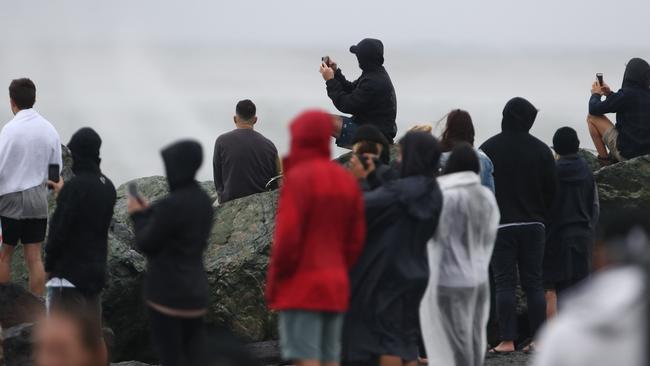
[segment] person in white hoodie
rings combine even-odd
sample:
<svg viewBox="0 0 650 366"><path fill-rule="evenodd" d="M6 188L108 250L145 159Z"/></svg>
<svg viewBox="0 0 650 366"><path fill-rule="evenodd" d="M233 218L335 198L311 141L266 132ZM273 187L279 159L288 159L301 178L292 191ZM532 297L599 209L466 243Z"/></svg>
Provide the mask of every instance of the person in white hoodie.
<svg viewBox="0 0 650 366"><path fill-rule="evenodd" d="M438 180L443 196L443 207L437 231L428 244L429 265L431 274L427 289L420 306L420 319L424 343L427 352L429 365L460 366L478 366L483 365L487 343L486 325L488 320L490 295L488 273L489 264L497 233L500 216L497 202L491 190L481 185L479 159L474 148L468 144L458 144L452 151L442 176Z"/></svg>
<svg viewBox="0 0 650 366"><path fill-rule="evenodd" d="M600 268L598 273L582 284L568 291L562 311L545 325L540 334L539 340L540 348L533 362L533 366L606 366L615 365L636 366L647 365L648 355L646 336L648 328L648 268L640 265L638 258L648 258L648 251L650 247L650 223L646 212L639 211L618 212L612 214L613 218L602 224L602 238L596 242L594 265Z"/></svg>
<svg viewBox="0 0 650 366"><path fill-rule="evenodd" d="M2 243L0 247L0 284L11 281L10 266L15 248L19 242L23 244L26 264L29 272L29 288L35 295L42 296L44 292L45 278L44 266L41 256L41 246L46 234L48 211L47 191L48 171L50 165L62 165L61 147L59 135L52 125L32 108L35 103L36 87L29 78L14 79L9 87L11 109L15 117L3 127L0 133L0 222L2 229Z"/></svg>

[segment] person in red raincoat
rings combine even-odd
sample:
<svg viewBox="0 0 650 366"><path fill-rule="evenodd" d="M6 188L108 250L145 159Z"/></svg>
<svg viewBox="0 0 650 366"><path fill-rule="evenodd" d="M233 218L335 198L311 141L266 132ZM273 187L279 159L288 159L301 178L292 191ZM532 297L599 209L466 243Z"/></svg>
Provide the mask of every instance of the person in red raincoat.
<svg viewBox="0 0 650 366"><path fill-rule="evenodd" d="M358 183L354 177L342 167L330 160L330 137L333 127L332 116L320 111L305 111L290 124L291 144L289 156L284 160L285 176L280 196L270 262L267 277L266 298L269 308L279 312L279 332L282 357L286 360L292 360L298 365L337 365L340 359L343 316L348 307L350 287L348 273L362 251L365 235L365 222L363 197Z"/></svg>

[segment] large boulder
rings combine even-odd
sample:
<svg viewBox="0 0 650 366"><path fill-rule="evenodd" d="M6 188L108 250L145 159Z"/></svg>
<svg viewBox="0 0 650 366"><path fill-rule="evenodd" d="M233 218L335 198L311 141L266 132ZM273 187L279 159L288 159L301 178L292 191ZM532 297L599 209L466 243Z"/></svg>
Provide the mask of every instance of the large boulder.
<svg viewBox="0 0 650 366"><path fill-rule="evenodd" d="M650 212L650 154L624 162L615 164L601 169L594 174L599 187L599 193L602 215L607 215L611 213L619 213L621 209L635 208L640 209L646 212Z"/></svg>
<svg viewBox="0 0 650 366"><path fill-rule="evenodd" d="M29 323L18 325L3 331L0 336L3 340L2 344L4 351L4 360L6 366L33 366L32 347L32 339L33 325Z"/></svg>

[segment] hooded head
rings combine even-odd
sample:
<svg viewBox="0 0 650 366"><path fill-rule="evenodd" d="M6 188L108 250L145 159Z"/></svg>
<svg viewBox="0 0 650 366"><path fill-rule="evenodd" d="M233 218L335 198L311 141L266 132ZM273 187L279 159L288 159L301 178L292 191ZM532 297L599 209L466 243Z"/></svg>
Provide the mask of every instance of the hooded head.
<svg viewBox="0 0 650 366"><path fill-rule="evenodd" d="M376 127L372 125L366 124L360 126L357 130L353 138L352 143L355 144L362 141L367 141L382 145L382 150L381 154L380 159L383 163L388 164L390 163L390 145L387 139L383 133Z"/></svg>
<svg viewBox="0 0 650 366"><path fill-rule="evenodd" d="M384 50L383 44L379 39L365 38L356 45L350 46L350 52L356 55L359 65L362 70L369 70L378 68L382 66L384 62L384 56L383 58Z"/></svg>
<svg viewBox="0 0 650 366"><path fill-rule="evenodd" d="M519 96L508 101L503 111L502 127L502 131L506 132L528 132L532 127L537 115L538 111L531 102Z"/></svg>
<svg viewBox="0 0 650 366"><path fill-rule="evenodd" d="M164 162L169 186L171 191L184 187L195 182L195 176L202 163L203 157L202 147L198 142L191 140L183 140L172 144L162 150L161 154Z"/></svg>
<svg viewBox="0 0 650 366"><path fill-rule="evenodd" d="M435 137L428 133L413 131L406 134L400 141L402 159L401 166L401 178L412 176L419 176L433 177L438 170L439 159L441 154L438 142Z"/></svg>
<svg viewBox="0 0 650 366"><path fill-rule="evenodd" d="M640 58L633 58L627 64L624 76L623 86L628 86L632 85L644 88L650 87L650 65L644 60Z"/></svg>
<svg viewBox="0 0 650 366"><path fill-rule="evenodd" d="M289 156L285 159L284 166L285 173L292 167L301 162L314 159L330 159L330 139L334 128L332 116L325 112L318 110L308 110L300 114L291 122L290 127L291 140Z"/></svg>
<svg viewBox="0 0 650 366"><path fill-rule="evenodd" d="M70 142L67 145L70 150L73 160L72 171L77 174L83 171L99 171L100 160L100 150L102 141L99 135L91 128L85 126L72 135Z"/></svg>

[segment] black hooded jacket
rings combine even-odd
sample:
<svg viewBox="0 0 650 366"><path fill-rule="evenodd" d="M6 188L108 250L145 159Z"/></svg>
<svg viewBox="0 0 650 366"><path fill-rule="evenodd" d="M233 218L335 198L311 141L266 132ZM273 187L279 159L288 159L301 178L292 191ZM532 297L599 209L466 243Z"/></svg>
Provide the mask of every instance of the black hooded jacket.
<svg viewBox="0 0 650 366"><path fill-rule="evenodd" d="M593 115L603 115L607 113L616 113L616 127L618 134L617 147L623 157L629 159L643 155L650 154L650 65L642 59L634 58L627 64L622 87L619 91L608 96L603 101L599 94L592 94L589 103L589 113Z"/></svg>
<svg viewBox="0 0 650 366"><path fill-rule="evenodd" d="M45 249L45 268L51 277L63 278L75 285L77 289L90 296L98 295L105 285L107 258L107 245L108 231L111 223L116 197L115 189L111 181L101 173L99 155L101 140L95 131L89 128L82 128L73 135L68 145L72 153L74 177L65 183L58 196L56 209L50 220L48 240Z"/></svg>
<svg viewBox="0 0 650 366"><path fill-rule="evenodd" d="M367 360L371 355L384 354L398 355L409 360L416 358L419 335L418 307L429 280L429 269L426 248L426 244L436 230L442 206L442 195L434 176L441 153L433 136L420 132L410 132L401 140L403 161L400 179L388 183L373 191L365 193L367 228L367 237L363 253L351 273L351 301L344 327L344 359L348 361Z"/></svg>
<svg viewBox="0 0 650 366"><path fill-rule="evenodd" d="M145 280L145 300L173 309L188 310L200 310L208 307L208 281L203 262L203 253L207 245L212 225L213 211L211 200L195 180L195 175L202 162L203 157L201 145L193 141L182 141L165 148L162 153L170 190L169 196L153 204L149 209L132 215L134 225L137 247L144 253L148 260L148 268Z"/></svg>
<svg viewBox="0 0 650 366"><path fill-rule="evenodd" d="M502 132L486 141L480 148L492 160L494 167L495 192L501 215L501 224L532 222L547 222L549 210L553 202L556 190L556 178L554 157L549 147L540 140L528 133L535 120L538 110L529 102L522 98L514 98L507 103L503 111Z"/></svg>
<svg viewBox="0 0 650 366"><path fill-rule="evenodd" d="M392 144L397 132L396 122L397 106L395 91L391 80L383 65L384 61L383 54L383 45L381 41L374 39L364 39L357 45L351 47L350 51L356 54L362 73L358 79L352 82L348 81L339 68L335 73L335 77L326 82L328 95L338 110L352 115L355 121L361 124L371 124L377 127Z"/></svg>

